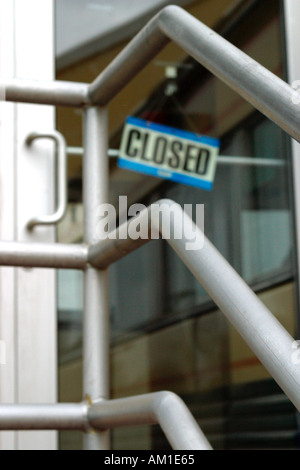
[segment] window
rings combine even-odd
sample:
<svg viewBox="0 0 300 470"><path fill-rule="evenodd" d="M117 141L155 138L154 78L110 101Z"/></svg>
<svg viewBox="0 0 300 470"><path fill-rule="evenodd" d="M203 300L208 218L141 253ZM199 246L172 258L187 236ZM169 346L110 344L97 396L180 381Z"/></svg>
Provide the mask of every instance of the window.
<svg viewBox="0 0 300 470"><path fill-rule="evenodd" d="M288 163L289 141L286 135L275 125L255 112L249 104L189 58L173 84L167 79L136 114L141 117L220 138L222 143L221 154L223 158L218 164L214 186L211 192L187 186L167 183L161 183L143 202L147 204L164 197L173 199L182 205L200 203L205 205L205 234L248 283L255 288L261 288L291 278L293 274L292 222L288 183ZM137 330L144 331L192 314L198 314L214 308L207 294L168 245L162 241L154 241L110 267L111 311L113 335L117 338ZM274 72L282 75L279 8L280 3L266 0L251 10L228 35L229 39ZM76 330L80 324L79 313L82 308L81 301L74 311L72 295L69 291L69 274L61 275L63 293L59 296L60 325L72 324L71 345L76 343ZM255 165L243 164L243 157L251 157L257 161ZM63 299L68 296L72 302L67 310ZM61 341L67 356L67 342ZM260 21L261 17L269 18L267 22ZM225 156L232 157L227 163Z"/></svg>
<svg viewBox="0 0 300 470"><path fill-rule="evenodd" d="M164 197L172 199L181 204L205 204L205 234L248 283L257 290L291 278L293 274L293 237L290 195L288 184L289 166L289 139L276 125L264 118L239 96L189 58L175 81L167 80L137 114L141 117L203 134L221 138L222 146L221 150L222 160L218 164L214 186L211 192L182 185L163 183L144 202L148 204ZM159 246L153 243L111 267L114 331L117 336L122 332L158 327L182 317L207 311L213 307L208 295L168 245L164 242ZM275 73L282 76L281 41L279 3L267 1L256 4L228 35L228 39ZM146 267L150 257L148 282L145 282L146 271L142 274L141 266ZM244 159L249 157L253 159L251 164ZM136 295L127 295L132 291L131 285ZM267 22L261 18L268 18Z"/></svg>
<svg viewBox="0 0 300 470"><path fill-rule="evenodd" d="M254 286L271 285L277 281L289 279L292 275L292 225L287 183L287 138L279 128L269 121L255 116L225 137L222 152L223 157L218 166L213 191L209 192L196 188L177 184L164 184L155 194L155 199L170 198L181 204L205 204L205 234L248 283ZM167 243L154 241L111 267L111 287L113 327L116 333L148 326L173 315L196 309L199 313L207 308L209 301L208 295ZM244 157L252 157L254 164L244 164ZM233 157L227 165L225 156Z"/></svg>
<svg viewBox="0 0 300 470"><path fill-rule="evenodd" d="M246 447L254 420L258 420L259 438L263 446L277 447L277 426L284 431L296 428L294 410L288 410L294 417L280 415L280 425L274 408L261 417L261 405L269 400L275 394L281 404L282 400L273 383L265 389L264 383L248 384L268 378L267 373L223 315L166 242L156 239L110 267L110 308L114 344L111 353L112 394L115 398L166 389L170 389L182 395L216 448ZM140 85L145 101L140 109L134 108L136 116L172 126L220 138L222 146L213 190L209 192L192 187L159 181L140 180L139 174L121 172L112 162L111 200L115 202L119 194L128 194L130 204L137 201L150 204L161 198L170 198L182 204L205 204L205 234L248 283L259 293L260 297L291 333L295 328L294 285L293 281L295 252L293 246L293 208L290 197L292 180L289 170L289 138L275 125L263 117L234 92L189 58L179 65L177 78L167 79L147 98L145 90L149 88L147 71L131 86L130 99ZM279 76L284 76L279 5L277 0L250 1L237 21L229 21L229 27L222 32L229 40ZM59 275L60 361L66 362L61 379L62 396L70 401L69 374L80 383L80 360L74 366L74 359L81 356L81 273L65 272ZM115 430L112 434L115 448L166 448L158 431L140 428ZM237 414L248 398L258 398L259 406L251 407L241 427ZM83 222L74 210L66 235L76 234L71 241L80 239L76 228ZM124 106L112 104L113 118L123 119L129 108L124 90ZM116 124L110 147L118 148L122 129ZM72 193L78 203L81 188L79 178ZM238 444L234 441L241 429L245 429L244 441ZM285 432L285 440L280 436L281 445L287 445L290 434ZM69 129L76 136L80 134L72 125ZM213 3L198 1L201 5Z"/></svg>

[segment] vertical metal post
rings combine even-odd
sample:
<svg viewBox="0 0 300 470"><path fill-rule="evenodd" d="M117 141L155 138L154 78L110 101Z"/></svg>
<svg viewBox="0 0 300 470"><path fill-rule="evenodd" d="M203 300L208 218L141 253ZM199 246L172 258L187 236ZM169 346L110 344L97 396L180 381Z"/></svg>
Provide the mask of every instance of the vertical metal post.
<svg viewBox="0 0 300 470"><path fill-rule="evenodd" d="M92 401L96 399L109 399L109 316L108 293L108 274L107 270L100 271L88 265L85 272L84 287L85 296L84 302L83 337L83 377L84 395L87 400ZM84 151L83 174L83 195L85 219L84 233L86 243L94 243L96 239L97 210L100 204L108 203L108 162L107 151L108 141L107 118L107 108L90 107L85 110L84 119ZM109 432L98 433L90 432L85 435L85 450L104 450L109 448Z"/></svg>

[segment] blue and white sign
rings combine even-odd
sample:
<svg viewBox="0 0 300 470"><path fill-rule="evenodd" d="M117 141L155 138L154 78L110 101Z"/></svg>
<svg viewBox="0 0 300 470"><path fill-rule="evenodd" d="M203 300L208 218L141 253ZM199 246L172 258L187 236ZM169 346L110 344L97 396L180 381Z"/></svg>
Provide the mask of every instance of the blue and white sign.
<svg viewBox="0 0 300 470"><path fill-rule="evenodd" d="M218 139L199 135L194 133L147 121L133 117L129 117L126 121L122 137L119 157L118 166L122 168L166 179L180 183L194 186L208 190L212 190L215 173L217 158L219 151L220 143Z"/></svg>

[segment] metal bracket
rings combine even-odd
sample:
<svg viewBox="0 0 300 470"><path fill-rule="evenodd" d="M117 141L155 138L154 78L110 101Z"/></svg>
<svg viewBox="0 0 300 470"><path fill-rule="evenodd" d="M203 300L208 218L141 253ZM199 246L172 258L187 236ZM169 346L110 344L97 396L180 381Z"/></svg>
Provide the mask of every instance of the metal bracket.
<svg viewBox="0 0 300 470"><path fill-rule="evenodd" d="M58 168L57 174L58 180L56 187L57 187L57 206L56 210L53 214L32 218L27 224L27 229L31 230L36 226L54 225L60 222L63 218L66 212L67 206L67 147L65 139L62 134L57 131L52 131L48 133L40 133L34 132L29 135L26 140L26 145L29 146L37 139L51 139L56 143Z"/></svg>

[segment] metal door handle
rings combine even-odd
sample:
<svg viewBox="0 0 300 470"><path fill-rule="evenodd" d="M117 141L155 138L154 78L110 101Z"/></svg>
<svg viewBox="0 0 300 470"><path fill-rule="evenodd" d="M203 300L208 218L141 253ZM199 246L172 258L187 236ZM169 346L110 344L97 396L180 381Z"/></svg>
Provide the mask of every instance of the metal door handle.
<svg viewBox="0 0 300 470"><path fill-rule="evenodd" d="M32 230L35 226L42 225L54 225L61 221L66 212L67 206L67 150L66 142L62 134L57 131L52 131L48 133L42 133L34 132L29 135L26 140L26 145L30 146L36 139L51 139L56 143L57 149L57 177L58 179L56 187L57 195L57 206L56 210L53 214L32 218L27 224L27 229Z"/></svg>

